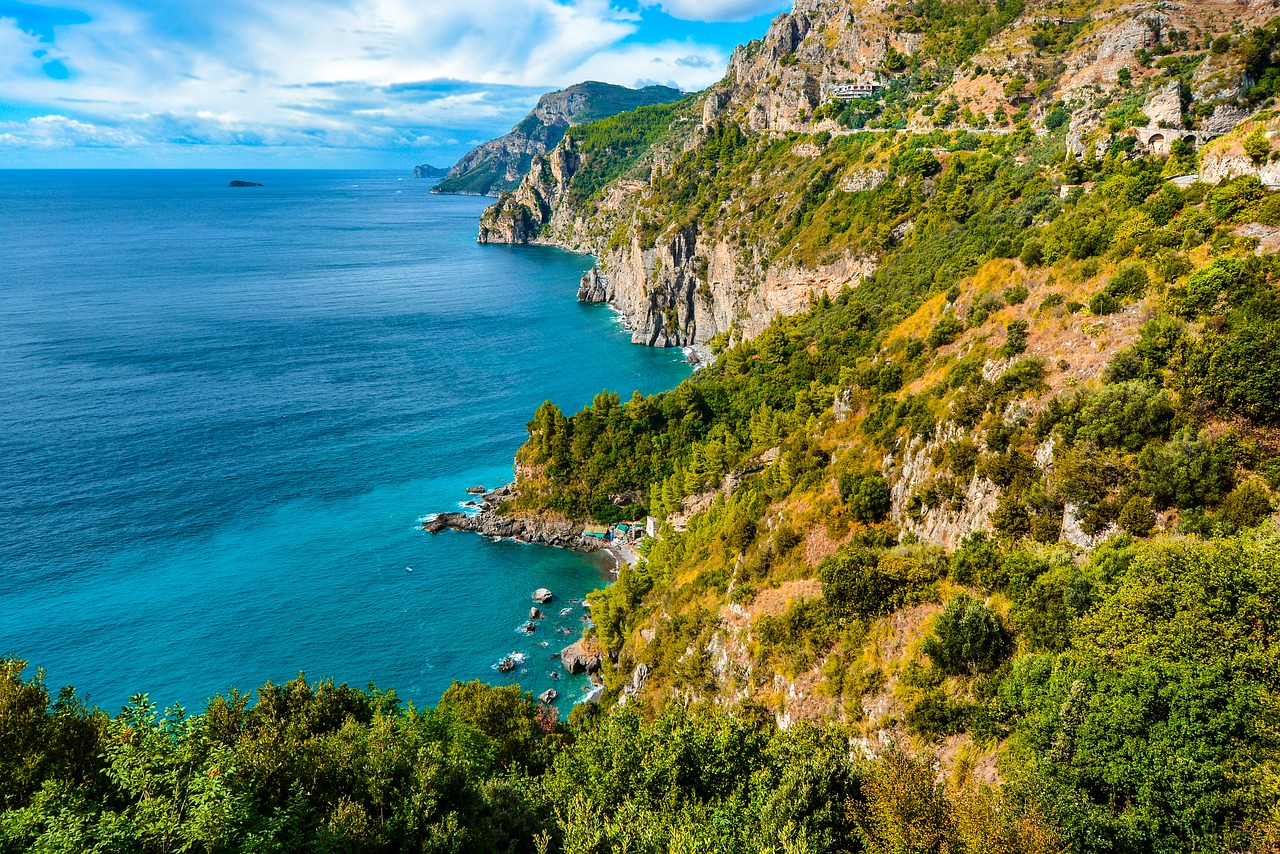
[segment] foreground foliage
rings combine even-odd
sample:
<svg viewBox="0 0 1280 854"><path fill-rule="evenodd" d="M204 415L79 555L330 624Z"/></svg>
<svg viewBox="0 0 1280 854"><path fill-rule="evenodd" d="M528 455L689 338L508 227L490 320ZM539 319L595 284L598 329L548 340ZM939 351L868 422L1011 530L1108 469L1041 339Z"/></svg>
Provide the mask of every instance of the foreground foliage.
<svg viewBox="0 0 1280 854"><path fill-rule="evenodd" d="M941 785L929 767L893 750L877 761L857 758L841 728L802 726L783 732L755 705L725 709L668 707L651 720L632 707L607 712L588 706L561 725L515 688L454 684L434 710L401 709L393 694L298 680L260 689L255 704L242 694L214 698L198 716L171 709L160 716L142 695L114 717L83 707L68 690L52 703L40 678L22 679L23 663L7 659L0 668L0 851L431 851L450 852L873 851L920 850L986 851L994 838L1002 851L1057 851L1057 836L1034 801L1024 794Z"/></svg>

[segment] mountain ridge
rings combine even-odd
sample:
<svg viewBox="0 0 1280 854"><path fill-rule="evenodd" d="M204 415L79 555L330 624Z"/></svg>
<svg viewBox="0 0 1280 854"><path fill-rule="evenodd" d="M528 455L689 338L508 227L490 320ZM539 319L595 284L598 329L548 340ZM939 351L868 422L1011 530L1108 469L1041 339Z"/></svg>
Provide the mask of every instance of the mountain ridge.
<svg viewBox="0 0 1280 854"><path fill-rule="evenodd" d="M450 168L442 181L431 191L435 193L497 196L516 187L527 173L534 158L543 155L559 142L568 127L597 120L644 105L680 99L683 93L676 89L656 85L635 89L593 81L587 81L542 95L534 109L506 135L477 146Z"/></svg>

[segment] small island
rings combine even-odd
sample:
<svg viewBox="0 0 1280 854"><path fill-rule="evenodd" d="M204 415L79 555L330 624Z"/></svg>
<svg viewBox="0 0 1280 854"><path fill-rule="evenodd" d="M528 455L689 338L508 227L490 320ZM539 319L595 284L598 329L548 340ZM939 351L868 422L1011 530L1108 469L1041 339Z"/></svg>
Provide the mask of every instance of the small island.
<svg viewBox="0 0 1280 854"><path fill-rule="evenodd" d="M238 180L233 180L229 182L228 187L233 188L256 187L263 187L264 185L260 183Z"/></svg>

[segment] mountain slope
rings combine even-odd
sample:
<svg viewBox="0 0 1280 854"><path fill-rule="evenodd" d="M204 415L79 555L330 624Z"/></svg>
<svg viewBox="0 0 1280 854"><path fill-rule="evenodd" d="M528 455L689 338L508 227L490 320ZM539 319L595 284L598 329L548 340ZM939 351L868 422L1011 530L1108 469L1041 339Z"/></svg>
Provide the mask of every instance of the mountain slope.
<svg viewBox="0 0 1280 854"><path fill-rule="evenodd" d="M1280 259L1280 195L1274 193L1278 22L1271 4L800 3L760 41L737 50L724 82L692 99L576 128L481 219L480 242L546 242L596 254L579 298L609 301L627 313L638 344L708 344L716 360L670 393L625 402L606 393L571 418L544 404L517 459L517 495L501 513L617 521L649 512L661 531L593 602L593 642L606 651L606 696L654 710L669 702L759 703L783 723L840 720L869 754L910 743L952 777L1027 787L1050 813L1073 851L1247 848L1243 834L1274 822L1280 747L1271 719L1280 691L1267 659L1277 623L1274 500L1280 481ZM875 87L867 97L834 98L835 85Z"/></svg>
<svg viewBox="0 0 1280 854"><path fill-rule="evenodd" d="M443 180L432 192L495 196L515 188L527 173L533 159L551 150L562 138L566 129L577 124L594 121L645 105L670 102L683 96L678 90L662 86L651 86L636 90L611 84L589 81L543 95L533 111L506 135L476 147L451 168Z"/></svg>
<svg viewBox="0 0 1280 854"><path fill-rule="evenodd" d="M774 22L765 38L735 50L725 80L666 115L666 128L580 127L532 169L523 184L487 212L481 223L480 242L541 242L591 252L600 263L583 287L583 298L611 302L629 317L637 343L672 345L703 344L732 327L756 335L773 315L803 309L810 294L856 284L879 265L893 228L908 228L908 220L892 215L883 232L843 240L845 223L815 210L841 194L856 195L880 182L887 163L829 162L821 142L783 134L813 135L821 140L941 129L1001 135L1063 136L1077 159L1102 158L1116 140L1136 153L1179 154L1175 162L1195 172L1187 153L1230 131L1274 93L1275 79L1268 45L1273 29L1249 33L1275 13L1268 3L1226 4L983 2L948 3L802 2ZM729 131L747 138L757 150L768 140L778 147L771 155L788 173L786 180L756 164L729 178L707 171ZM814 239L796 244L787 228L760 228L788 217L804 221ZM703 168L697 188L686 180L691 164ZM856 97L838 86L875 87Z"/></svg>

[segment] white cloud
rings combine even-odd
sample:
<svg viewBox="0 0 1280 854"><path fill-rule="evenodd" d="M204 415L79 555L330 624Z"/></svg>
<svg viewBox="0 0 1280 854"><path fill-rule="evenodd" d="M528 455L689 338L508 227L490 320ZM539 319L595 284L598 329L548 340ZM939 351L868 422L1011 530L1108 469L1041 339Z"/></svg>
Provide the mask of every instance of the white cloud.
<svg viewBox="0 0 1280 854"><path fill-rule="evenodd" d="M0 122L0 145L38 148L42 149L79 147L100 148L123 148L141 145L146 141L143 137L131 131L85 123L59 115L46 115L33 118L25 122Z"/></svg>
<svg viewBox="0 0 1280 854"><path fill-rule="evenodd" d="M693 21L714 22L743 21L764 14L780 12L789 8L791 4L788 0L642 0L643 5L660 7L667 14L679 19Z"/></svg>
<svg viewBox="0 0 1280 854"><path fill-rule="evenodd" d="M689 90L707 87L721 76L728 56L720 47L687 41L648 43L638 38L639 16L601 0L277 0L270 5L246 0L174 0L158 11L146 0L79 0L90 22L57 28L54 42L27 34L14 19L0 17L0 102L33 107L51 121L41 126L0 126L6 145L54 146L59 138L72 145L194 144L413 147L503 132L529 111L540 92L588 79L632 85L638 80L661 80ZM55 80L44 73L42 62L56 58L72 72L69 80ZM720 15L752 4L712 0Z"/></svg>

